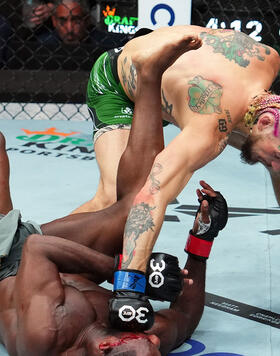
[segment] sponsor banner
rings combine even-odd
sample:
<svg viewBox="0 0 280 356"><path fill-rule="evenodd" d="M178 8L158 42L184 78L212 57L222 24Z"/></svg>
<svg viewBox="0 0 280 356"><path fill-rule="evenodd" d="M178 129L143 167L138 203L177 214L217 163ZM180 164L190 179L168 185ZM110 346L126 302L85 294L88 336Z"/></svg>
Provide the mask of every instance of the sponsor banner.
<svg viewBox="0 0 280 356"><path fill-rule="evenodd" d="M17 136L18 144L17 146L8 146L6 150L10 153L12 152L16 152L27 155L37 155L43 157L50 157L72 159L87 161L91 161L95 159L95 157L92 140L92 135L89 135L74 131L66 132L62 132L53 127L43 130L35 131L27 129L22 129L23 133Z"/></svg>
<svg viewBox="0 0 280 356"><path fill-rule="evenodd" d="M117 3L116 6L110 6L108 3L105 7L105 2L102 9L101 18L101 30L110 33L126 34L133 35L137 31L138 27L137 28L138 19L137 14L134 14L134 11L128 6L124 6Z"/></svg>
<svg viewBox="0 0 280 356"><path fill-rule="evenodd" d="M156 0L138 0L138 27L140 28L147 27L145 28L155 29L160 27L178 25L185 25L191 23L191 0L166 0L162 1Z"/></svg>

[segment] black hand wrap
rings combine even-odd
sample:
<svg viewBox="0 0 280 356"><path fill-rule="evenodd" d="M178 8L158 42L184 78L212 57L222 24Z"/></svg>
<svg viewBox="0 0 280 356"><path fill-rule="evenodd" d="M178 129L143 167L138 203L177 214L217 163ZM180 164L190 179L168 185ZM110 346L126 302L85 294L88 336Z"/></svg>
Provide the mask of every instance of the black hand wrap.
<svg viewBox="0 0 280 356"><path fill-rule="evenodd" d="M183 287L183 279L179 265L178 258L169 254L161 253L152 253L149 261L147 266L146 277L147 281L146 290L146 294L148 298L156 300L165 301L175 302L177 298L181 292Z"/></svg>
<svg viewBox="0 0 280 356"><path fill-rule="evenodd" d="M109 319L111 326L120 330L141 331L148 330L153 325L154 319L153 309L148 299L144 294L146 286L146 279L143 272L130 270L119 270L115 272L114 279L114 296L109 302Z"/></svg>
<svg viewBox="0 0 280 356"><path fill-rule="evenodd" d="M223 229L226 225L228 218L228 210L227 203L225 199L221 193L216 191L216 197L211 197L207 195L204 195L202 201L200 201L200 205L197 211L196 215L200 212L201 204L203 200L207 200L209 205L209 214L211 218L211 223L210 227L208 231L201 235L199 235L199 237L209 241L209 240L213 240L218 235L219 231Z"/></svg>
<svg viewBox="0 0 280 356"><path fill-rule="evenodd" d="M228 210L227 203L225 199L221 193L216 191L216 197L211 197L204 195L202 200L200 201L200 205L197 211L196 216L197 216L201 208L201 204L203 200L207 200L209 205L209 214L211 219L211 223L209 229L205 233L201 234L194 234L191 229L189 235L185 248L185 252L200 260L206 260L209 256L213 242L213 239L218 235L219 231L223 229L227 223L228 217Z"/></svg>

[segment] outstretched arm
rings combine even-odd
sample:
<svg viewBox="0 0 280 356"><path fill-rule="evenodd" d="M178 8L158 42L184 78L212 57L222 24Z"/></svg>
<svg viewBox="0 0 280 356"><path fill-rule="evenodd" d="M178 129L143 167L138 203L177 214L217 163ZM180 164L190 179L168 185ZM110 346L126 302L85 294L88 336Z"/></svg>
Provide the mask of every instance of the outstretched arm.
<svg viewBox="0 0 280 356"><path fill-rule="evenodd" d="M9 177L10 173L9 161L8 156L6 152L6 148L5 139L4 135L0 132L0 214L7 214L10 210L14 209L13 208L12 202L10 194Z"/></svg>
<svg viewBox="0 0 280 356"><path fill-rule="evenodd" d="M201 132L205 131L205 125L200 126L197 122L196 127L192 126L192 128L186 127L157 157L145 185L135 198L125 226L122 268L146 271L146 265L162 225L166 208L169 202L176 198L181 191L186 185L194 172L216 157L218 153L216 140L213 136L210 131L208 136L201 137Z"/></svg>
<svg viewBox="0 0 280 356"><path fill-rule="evenodd" d="M214 191L212 187L202 180L201 183L203 189L197 191L197 195L201 204L192 229L190 233L197 236L200 241L192 242L190 247L189 238L185 250L188 254L188 258L184 267L188 272L187 277L193 281L193 284L184 282L183 292L168 310L162 310L156 313L155 322L154 326L147 333L153 333L160 337L161 343L161 354L165 355L173 349L181 344L192 335L200 320L204 309L205 295L205 280L207 253L205 254L206 249L204 244L208 244L213 241L213 235L218 235L217 226L224 227L227 220L227 206L225 201L220 194ZM207 200L203 200L205 196L210 197L210 206ZM216 206L212 210L212 204Z"/></svg>

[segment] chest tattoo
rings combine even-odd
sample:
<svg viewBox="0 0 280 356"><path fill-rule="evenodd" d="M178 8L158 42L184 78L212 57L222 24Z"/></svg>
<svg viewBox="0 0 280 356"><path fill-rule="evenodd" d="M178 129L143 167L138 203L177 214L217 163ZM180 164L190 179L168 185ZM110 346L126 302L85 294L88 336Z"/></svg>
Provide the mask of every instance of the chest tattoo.
<svg viewBox="0 0 280 356"><path fill-rule="evenodd" d="M220 105L221 98L222 94L222 86L215 82L210 80L207 80L202 77L198 75L187 83L191 85L188 91L189 97L189 107L191 110L200 114L204 114L221 113L222 111Z"/></svg>

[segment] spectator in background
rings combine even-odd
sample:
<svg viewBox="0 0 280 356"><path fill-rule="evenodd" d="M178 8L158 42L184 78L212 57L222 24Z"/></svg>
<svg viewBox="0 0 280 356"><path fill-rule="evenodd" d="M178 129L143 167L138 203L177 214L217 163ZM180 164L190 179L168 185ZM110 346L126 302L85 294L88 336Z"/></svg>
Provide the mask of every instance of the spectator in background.
<svg viewBox="0 0 280 356"><path fill-rule="evenodd" d="M48 46L56 46L61 43L68 45L77 45L77 44L90 42L89 34L90 28L90 10L88 2L85 0L56 0L54 4L52 16L53 31L39 35L38 38L41 43Z"/></svg>
<svg viewBox="0 0 280 356"><path fill-rule="evenodd" d="M99 30L93 26L91 19L91 7L88 0L55 0L51 20L52 18L53 31L49 32L45 32L37 36L39 41L45 46L52 48L60 44L73 45L88 44L96 48L100 48L101 52L112 48L112 46L116 47L123 46L129 38L128 35L111 33L109 34Z"/></svg>
<svg viewBox="0 0 280 356"><path fill-rule="evenodd" d="M50 17L54 8L54 4L51 2L46 2L46 3L42 0L25 0L22 7L22 11L23 19L25 26L26 26L31 29L35 29L36 27L41 25L45 23Z"/></svg>

